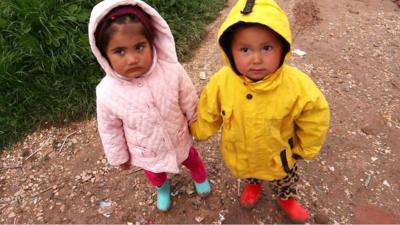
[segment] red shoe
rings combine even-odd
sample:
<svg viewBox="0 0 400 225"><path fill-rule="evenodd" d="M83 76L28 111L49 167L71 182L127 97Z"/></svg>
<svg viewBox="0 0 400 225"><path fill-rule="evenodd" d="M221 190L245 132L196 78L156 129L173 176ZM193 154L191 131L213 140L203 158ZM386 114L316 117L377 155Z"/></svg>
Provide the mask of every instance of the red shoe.
<svg viewBox="0 0 400 225"><path fill-rule="evenodd" d="M277 199L277 203L288 216L293 222L304 223L308 220L309 216L307 210L299 203L298 203L296 199L292 197L290 197L290 198L286 200L279 198Z"/></svg>
<svg viewBox="0 0 400 225"><path fill-rule="evenodd" d="M262 187L260 182L255 184L246 184L242 193L240 202L243 207L248 208L250 209L254 207L258 200L260 196Z"/></svg>

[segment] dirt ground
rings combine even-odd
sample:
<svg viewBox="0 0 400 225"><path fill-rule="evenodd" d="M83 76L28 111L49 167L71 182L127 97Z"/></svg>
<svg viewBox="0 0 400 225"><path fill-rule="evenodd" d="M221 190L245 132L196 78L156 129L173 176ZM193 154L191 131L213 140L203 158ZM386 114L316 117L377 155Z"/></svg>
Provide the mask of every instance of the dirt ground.
<svg viewBox="0 0 400 225"><path fill-rule="evenodd" d="M400 223L400 169L397 163L400 158L400 10L395 0L277 0L287 13L293 29L294 47L306 53L302 56L294 53L289 63L309 73L327 97L331 108L331 125L326 143L316 160L299 163L301 176L299 200L309 209L311 216L309 223L361 223L380 224ZM137 168L127 171L122 171L108 165L104 157L97 130L95 118L87 121L73 123L63 128L53 127L33 133L13 149L2 153L0 167L0 223L58 223L93 224L97 223L112 224L194 223L277 224L290 222L277 207L266 182L264 186L263 197L253 210L242 209L238 202L238 181L230 175L221 158L218 146L218 137L196 144L208 168L214 192L205 200L196 196L187 170L183 169L181 174L169 176L173 191L173 204L170 212L162 213L155 208L155 189L148 184L141 170ZM219 18L209 26L207 35L196 51L193 59L184 65L191 76L199 92L209 77L223 64L216 43L216 32L234 2L229 0ZM204 81L198 78L202 71L208 76Z"/></svg>

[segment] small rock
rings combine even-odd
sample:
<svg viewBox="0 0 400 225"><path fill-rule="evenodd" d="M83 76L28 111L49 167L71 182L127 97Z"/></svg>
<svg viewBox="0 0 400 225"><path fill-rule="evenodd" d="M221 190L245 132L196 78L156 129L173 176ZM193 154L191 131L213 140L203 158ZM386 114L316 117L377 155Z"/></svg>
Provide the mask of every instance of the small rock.
<svg viewBox="0 0 400 225"><path fill-rule="evenodd" d="M383 181L383 185L384 185L388 187L390 187L390 185L388 181L386 180Z"/></svg>
<svg viewBox="0 0 400 225"><path fill-rule="evenodd" d="M179 190L177 190L173 192L172 191L171 196L173 196L173 197L178 195L179 194Z"/></svg>
<svg viewBox="0 0 400 225"><path fill-rule="evenodd" d="M150 198L150 199L147 200L147 204L150 205L152 205L154 202L154 200Z"/></svg>
<svg viewBox="0 0 400 225"><path fill-rule="evenodd" d="M188 195L192 195L194 192L194 190L190 188L186 188L186 192Z"/></svg>
<svg viewBox="0 0 400 225"><path fill-rule="evenodd" d="M89 174L85 176L82 176L82 181L85 182L86 182L92 179L92 175L90 174Z"/></svg>
<svg viewBox="0 0 400 225"><path fill-rule="evenodd" d="M200 216L196 217L195 216L195 221L199 223L201 223L204 219L204 217Z"/></svg>
<svg viewBox="0 0 400 225"><path fill-rule="evenodd" d="M362 132L367 135L376 135L380 133L385 126L384 121L384 119L381 114L377 113L370 113L364 120L366 121L366 125L363 127L361 129Z"/></svg>
<svg viewBox="0 0 400 225"><path fill-rule="evenodd" d="M14 212L11 212L8 216L8 218L14 218L16 216Z"/></svg>
<svg viewBox="0 0 400 225"><path fill-rule="evenodd" d="M96 196L92 195L90 198L91 203L95 203L97 199Z"/></svg>

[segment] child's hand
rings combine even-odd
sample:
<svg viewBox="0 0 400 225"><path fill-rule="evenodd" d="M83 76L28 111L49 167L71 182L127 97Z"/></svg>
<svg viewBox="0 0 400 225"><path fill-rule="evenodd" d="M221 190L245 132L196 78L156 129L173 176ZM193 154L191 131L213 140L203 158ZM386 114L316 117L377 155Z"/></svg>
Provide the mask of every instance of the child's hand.
<svg viewBox="0 0 400 225"><path fill-rule="evenodd" d="M131 166L130 161L129 159L126 163L122 164L119 166L121 170L127 170L131 169Z"/></svg>

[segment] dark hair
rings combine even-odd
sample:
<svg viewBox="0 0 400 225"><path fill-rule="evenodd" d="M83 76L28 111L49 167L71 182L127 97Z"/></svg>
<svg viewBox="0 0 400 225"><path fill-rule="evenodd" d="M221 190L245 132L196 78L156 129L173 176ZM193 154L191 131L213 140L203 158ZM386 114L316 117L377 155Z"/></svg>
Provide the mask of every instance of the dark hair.
<svg viewBox="0 0 400 225"><path fill-rule="evenodd" d="M241 22L241 21L231 26L227 29L224 32L221 36L219 40L219 43L227 56L233 69L237 74L241 75L237 69L234 61L231 49L231 48L234 32L241 28L248 28L254 26L262 26L269 29L269 30L273 32L282 44L282 52L280 66L283 64L286 55L290 49L290 44L280 35L272 29L267 26L264 25L259 23L253 23Z"/></svg>
<svg viewBox="0 0 400 225"><path fill-rule="evenodd" d="M131 23L132 24L140 24L142 33L151 44L153 43L154 36L150 18L142 9L137 6L119 6L107 14L99 24L95 32L96 45L99 50L104 57L107 58L105 51L110 39L111 35L117 30L115 25L119 25Z"/></svg>

